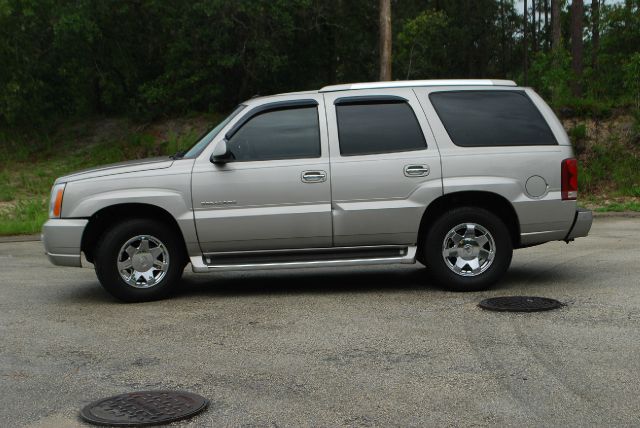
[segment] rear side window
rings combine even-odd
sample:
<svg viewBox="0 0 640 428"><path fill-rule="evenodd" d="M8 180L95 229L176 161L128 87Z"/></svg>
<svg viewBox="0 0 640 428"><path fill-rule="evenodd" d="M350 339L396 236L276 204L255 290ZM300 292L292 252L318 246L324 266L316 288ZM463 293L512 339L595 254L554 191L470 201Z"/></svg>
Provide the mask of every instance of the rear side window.
<svg viewBox="0 0 640 428"><path fill-rule="evenodd" d="M557 145L557 141L543 117L532 102L524 92L508 91L455 91L451 92L437 92L430 94L430 99L436 111L454 144L464 147L497 146Z"/></svg>
<svg viewBox="0 0 640 428"><path fill-rule="evenodd" d="M236 161L261 161L270 160L320 157L321 153L317 107L292 108L268 111L256 115L243 125L231 138L227 144L228 148L234 156Z"/></svg>
<svg viewBox="0 0 640 428"><path fill-rule="evenodd" d="M421 150L426 148L426 143L418 122L412 109L406 102L364 102L336 104L337 121L341 156L348 156Z"/></svg>

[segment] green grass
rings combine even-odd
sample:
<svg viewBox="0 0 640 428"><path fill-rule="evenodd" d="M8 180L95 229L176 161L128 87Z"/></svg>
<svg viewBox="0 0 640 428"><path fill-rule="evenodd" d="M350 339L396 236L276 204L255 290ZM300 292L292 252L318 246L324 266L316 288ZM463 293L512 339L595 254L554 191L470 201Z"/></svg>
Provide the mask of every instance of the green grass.
<svg viewBox="0 0 640 428"><path fill-rule="evenodd" d="M602 206L595 208L595 211L600 212L615 212L636 211L636 212L640 211L640 202L636 201L626 201L624 202L615 202L607 203Z"/></svg>
<svg viewBox="0 0 640 428"><path fill-rule="evenodd" d="M37 139L41 144L33 144L34 136L8 136L0 132L0 150L0 235L27 234L39 232L48 215L48 202L51 186L56 178L77 170L132 159L173 154L178 151L188 149L198 136L198 132L188 132L183 135L170 134L167 141L159 141L152 135L136 132L130 132L123 138L105 140L86 146L77 143L72 135L68 141L62 139L54 143L48 138Z"/></svg>
<svg viewBox="0 0 640 428"><path fill-rule="evenodd" d="M579 189L588 194L596 194L606 192L611 196L618 196L635 197L640 196L640 156L621 144L616 143L607 145L600 144L592 146L586 159L581 165L579 176Z"/></svg>
<svg viewBox="0 0 640 428"><path fill-rule="evenodd" d="M12 205L10 210L6 209L0 210L0 235L10 235L38 233L46 220L48 215L48 208L47 204L48 200L45 198L37 198L32 200L21 200Z"/></svg>

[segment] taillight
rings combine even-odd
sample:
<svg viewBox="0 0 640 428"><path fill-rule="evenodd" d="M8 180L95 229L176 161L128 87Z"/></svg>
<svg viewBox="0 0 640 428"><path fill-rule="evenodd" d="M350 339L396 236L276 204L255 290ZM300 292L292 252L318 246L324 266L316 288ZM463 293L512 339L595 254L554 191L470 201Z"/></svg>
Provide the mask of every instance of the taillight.
<svg viewBox="0 0 640 428"><path fill-rule="evenodd" d="M577 199L578 189L578 167L577 160L573 158L562 160L561 169L561 194L562 200L573 200Z"/></svg>

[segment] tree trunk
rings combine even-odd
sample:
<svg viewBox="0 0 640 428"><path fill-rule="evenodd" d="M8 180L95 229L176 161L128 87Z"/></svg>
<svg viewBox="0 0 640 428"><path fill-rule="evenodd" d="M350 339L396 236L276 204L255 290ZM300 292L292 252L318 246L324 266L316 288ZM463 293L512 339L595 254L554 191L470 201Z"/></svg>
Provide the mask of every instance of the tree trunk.
<svg viewBox="0 0 640 428"><path fill-rule="evenodd" d="M595 71L598 67L598 59L599 41L600 37L599 32L600 10L600 0L592 0L591 6L592 10L592 62L592 69Z"/></svg>
<svg viewBox="0 0 640 428"><path fill-rule="evenodd" d="M528 83L528 42L527 38L528 16L528 9L527 0L524 0L524 14L523 37L523 43L524 59L523 63L524 85L526 86Z"/></svg>
<svg viewBox="0 0 640 428"><path fill-rule="evenodd" d="M533 52L537 52L537 45L536 16L536 1L532 0L532 48Z"/></svg>
<svg viewBox="0 0 640 428"><path fill-rule="evenodd" d="M379 48L380 52L380 60L379 81L387 81L391 80L391 73L392 69L391 65L392 45L391 13L391 5L390 0L379 0L380 16L379 15L380 33L380 44Z"/></svg>
<svg viewBox="0 0 640 428"><path fill-rule="evenodd" d="M572 83L572 92L575 97L580 97L582 94L581 80L582 76L583 50L583 41L582 37L583 29L583 15L584 9L583 0L573 0L571 8L571 41L572 67L575 77Z"/></svg>
<svg viewBox="0 0 640 428"><path fill-rule="evenodd" d="M551 0L551 4L552 8L551 10L552 32L552 48L555 52L561 48L561 38L560 15L560 0Z"/></svg>
<svg viewBox="0 0 640 428"><path fill-rule="evenodd" d="M502 78L506 78L506 73L507 75L506 68L506 42L507 36L505 26L505 17L504 0L500 0L500 10L501 36L501 60L502 64L501 66L502 74Z"/></svg>
<svg viewBox="0 0 640 428"><path fill-rule="evenodd" d="M545 44L545 50L549 51L550 37L550 31L548 19L548 11L549 9L548 0L544 0L544 22Z"/></svg>

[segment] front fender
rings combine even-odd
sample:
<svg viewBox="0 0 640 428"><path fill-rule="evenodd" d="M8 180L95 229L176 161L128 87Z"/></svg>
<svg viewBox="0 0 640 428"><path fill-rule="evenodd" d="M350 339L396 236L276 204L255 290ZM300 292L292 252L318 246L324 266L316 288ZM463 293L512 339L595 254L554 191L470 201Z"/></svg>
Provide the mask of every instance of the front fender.
<svg viewBox="0 0 640 428"><path fill-rule="evenodd" d="M161 208L173 215L177 220L185 216L192 218L191 211L191 201L187 199L185 195L178 191L174 190L151 188L139 188L131 189L110 191L88 195L81 197L75 197L73 203L68 203L66 195L63 206L63 217L76 218L86 218L91 216L102 209L116 205L132 203L145 204L156 206Z"/></svg>
<svg viewBox="0 0 640 428"><path fill-rule="evenodd" d="M62 204L62 218L90 218L99 211L109 207L125 204L142 204L159 208L170 214L176 221L181 230L187 247L197 246L197 237L193 215L191 195L190 164L185 162L179 170L158 176L157 171L147 171L135 174L124 174L70 182L66 186ZM175 164L171 169L176 170ZM135 215L135 211L130 214Z"/></svg>

